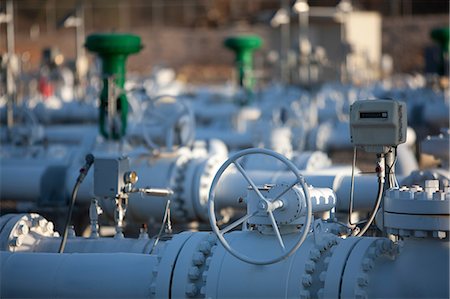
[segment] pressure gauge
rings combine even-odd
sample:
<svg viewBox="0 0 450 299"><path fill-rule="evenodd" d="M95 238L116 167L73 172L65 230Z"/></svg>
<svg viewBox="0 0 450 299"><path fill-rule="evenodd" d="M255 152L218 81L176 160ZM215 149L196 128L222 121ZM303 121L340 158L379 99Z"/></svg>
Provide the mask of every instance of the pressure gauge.
<svg viewBox="0 0 450 299"><path fill-rule="evenodd" d="M138 176L136 172L134 171L129 171L124 174L124 180L125 184L132 184L132 185L136 184L138 180Z"/></svg>

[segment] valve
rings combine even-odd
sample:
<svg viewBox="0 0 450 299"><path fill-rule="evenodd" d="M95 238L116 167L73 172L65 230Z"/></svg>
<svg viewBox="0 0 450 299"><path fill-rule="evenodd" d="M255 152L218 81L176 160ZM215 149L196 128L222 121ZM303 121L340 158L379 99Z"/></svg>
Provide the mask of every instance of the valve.
<svg viewBox="0 0 450 299"><path fill-rule="evenodd" d="M448 75L449 50L450 40L449 38L450 34L450 28L448 27L444 27L440 28L437 28L433 29L430 33L431 38L436 42L438 43L441 49L440 57L439 74L443 76Z"/></svg>
<svg viewBox="0 0 450 299"><path fill-rule="evenodd" d="M142 48L141 39L137 36L129 34L107 33L101 34L97 33L87 37L85 45L87 49L98 54L102 60L103 89L100 97L99 120L100 132L106 138L118 139L126 134L128 103L126 95L123 91L125 82L126 71L125 66L128 55L138 53ZM119 131L113 132L108 131L105 125L108 119L112 117L111 112L111 108L119 113L121 122ZM111 83L121 90L117 98L116 108L108 104L112 92Z"/></svg>
<svg viewBox="0 0 450 299"><path fill-rule="evenodd" d="M266 265L276 263L285 259L292 255L303 243L309 232L313 217L312 212L312 205L308 188L305 181L294 164L282 155L266 149L255 149L242 150L229 158L219 169L214 178L210 189L208 202L209 214L209 220L213 231L223 246L230 254L243 261L251 264L260 265ZM215 190L220 179L225 171L232 163L242 175L249 185L249 193L255 193L247 196L247 214L224 228L220 229L217 224L214 205ZM253 219L257 219L254 223L270 224L277 239L278 243L282 250L282 254L271 259L265 260L258 260L245 255L231 247L224 235L235 228L242 224L250 223ZM292 171L295 176L295 181L282 188L278 191L272 195L268 196L265 191L272 190L273 186L267 185L261 187L257 187L254 181L243 168L238 160L242 157L254 154L261 154L270 156L281 161ZM304 200L306 204L306 210L304 223L299 237L293 246L288 250L285 245L279 226L283 217L282 213L278 215L276 214L284 209L289 213L292 206L290 202L286 199L286 195L294 189L297 185L301 186L304 196ZM284 223L289 224L293 223L297 227L296 216L292 220ZM279 221L277 224L277 217Z"/></svg>
<svg viewBox="0 0 450 299"><path fill-rule="evenodd" d="M262 40L259 36L253 35L242 35L240 36L236 36L225 39L224 44L225 46L235 52L235 62L238 76L238 80L239 85L245 89L246 91L251 92L253 89L255 82L252 72L253 65L253 51L260 48L262 45Z"/></svg>

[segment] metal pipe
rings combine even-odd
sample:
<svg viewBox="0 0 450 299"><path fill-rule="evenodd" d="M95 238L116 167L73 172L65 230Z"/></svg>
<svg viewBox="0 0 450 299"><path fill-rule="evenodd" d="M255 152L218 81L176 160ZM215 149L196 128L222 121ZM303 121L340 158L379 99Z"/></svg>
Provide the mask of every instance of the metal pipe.
<svg viewBox="0 0 450 299"><path fill-rule="evenodd" d="M155 279L151 270L159 263L156 255L134 254L127 253L81 254L24 253L16 253L0 252L2 274L1 279L0 297L5 298L19 297L24 298L137 298L150 298L150 286ZM26 287L23 286L26 281Z"/></svg>

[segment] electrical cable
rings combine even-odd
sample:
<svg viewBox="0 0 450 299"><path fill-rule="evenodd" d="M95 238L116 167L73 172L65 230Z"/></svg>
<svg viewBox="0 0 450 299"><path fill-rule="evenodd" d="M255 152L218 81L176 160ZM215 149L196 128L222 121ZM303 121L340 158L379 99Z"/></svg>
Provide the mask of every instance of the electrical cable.
<svg viewBox="0 0 450 299"><path fill-rule="evenodd" d="M73 188L67 216L61 241L58 253L63 253L64 251L67 240L70 222L71 222L72 214L78 190L80 186L87 174L90 168L94 162L94 157L91 153L85 156L85 165L80 169L80 173Z"/></svg>
<svg viewBox="0 0 450 299"><path fill-rule="evenodd" d="M364 226L356 235L357 237L364 235L364 234L368 229L372 223L375 218L376 215L381 203L384 189L384 180L381 178L379 178L378 183L378 189L376 202L374 207L369 218Z"/></svg>
<svg viewBox="0 0 450 299"><path fill-rule="evenodd" d="M394 160L392 164L389 168L389 175L393 175L392 176L393 185L389 187L399 188L399 184L397 179L395 169L398 158L397 151L397 147L394 147L395 153L394 151L395 156Z"/></svg>
<svg viewBox="0 0 450 299"><path fill-rule="evenodd" d="M398 159L397 152L397 147L394 147L394 159L390 165L388 164L386 164L387 172L387 176L388 184L387 188L398 188L399 186L396 175L395 174L395 166ZM392 150L391 150L388 152L389 156L392 152Z"/></svg>
<svg viewBox="0 0 450 299"><path fill-rule="evenodd" d="M367 231L374 220L379 209L382 201L384 189L385 179L385 167L386 165L385 154L382 153L377 155L378 160L376 170L378 178L378 189L375 204L369 217L366 223L363 228L358 231L354 230L352 234L358 236L362 236Z"/></svg>
<svg viewBox="0 0 450 299"><path fill-rule="evenodd" d="M168 199L166 205L164 214L162 222L161 227L155 240L150 251L150 255L151 254L158 243L165 227L166 221L168 225L168 230L170 231L172 230L171 226L170 215L170 199Z"/></svg>
<svg viewBox="0 0 450 299"><path fill-rule="evenodd" d="M353 226L354 225L351 220L351 216L353 211L354 191L354 184L355 172L356 164L357 150L356 146L354 147L353 156L352 166L351 179L350 194L349 209L349 213L348 222L349 226Z"/></svg>

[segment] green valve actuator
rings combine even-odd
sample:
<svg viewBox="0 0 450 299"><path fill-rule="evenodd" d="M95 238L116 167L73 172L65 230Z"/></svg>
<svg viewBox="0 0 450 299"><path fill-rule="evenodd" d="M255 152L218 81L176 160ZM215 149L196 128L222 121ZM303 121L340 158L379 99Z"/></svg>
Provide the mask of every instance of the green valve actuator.
<svg viewBox="0 0 450 299"><path fill-rule="evenodd" d="M111 139L119 139L126 134L128 105L127 97L124 91L124 85L126 77L126 60L129 55L137 53L142 49L141 38L138 36L130 34L112 33L98 33L87 36L85 47L90 51L98 54L102 61L102 66L103 88L100 97L99 122L100 133L106 138ZM120 127L114 126L112 130L108 124L108 111L112 110L107 108L112 89L108 80L112 80L116 89L119 91L116 97L117 103L113 110L120 116Z"/></svg>
<svg viewBox="0 0 450 299"><path fill-rule="evenodd" d="M262 40L259 36L255 35L241 35L230 37L225 39L224 45L235 52L235 61L238 75L239 85L243 87L247 91L252 92L255 84L255 80L253 74L253 52L258 49L262 46Z"/></svg>
<svg viewBox="0 0 450 299"><path fill-rule="evenodd" d="M430 35L432 39L438 43L440 45L441 49L441 64L439 68L439 74L442 75L448 75L448 71L449 55L449 42L450 28L448 27L445 27L441 28L437 28L431 31Z"/></svg>

